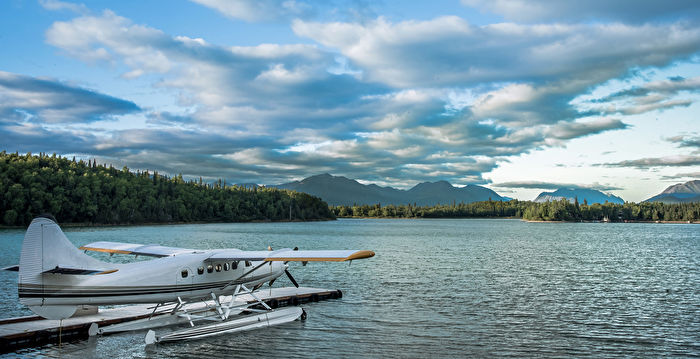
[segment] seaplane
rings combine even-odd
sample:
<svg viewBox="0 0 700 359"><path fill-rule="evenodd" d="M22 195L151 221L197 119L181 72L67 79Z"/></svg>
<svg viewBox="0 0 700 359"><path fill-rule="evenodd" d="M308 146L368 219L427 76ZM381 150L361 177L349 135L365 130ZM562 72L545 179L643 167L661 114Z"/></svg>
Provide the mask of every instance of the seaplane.
<svg viewBox="0 0 700 359"><path fill-rule="evenodd" d="M149 317L99 328L94 323L90 330L91 335L134 330L148 330L145 338L146 344L200 338L287 323L307 316L301 307L273 308L256 296L256 291L265 283L271 283L285 273L295 287L299 286L288 270L288 262L349 261L373 257L375 253L368 250L300 250L287 248L278 250L246 251L238 249L220 249L206 250L103 241L87 244L78 248L71 243L51 215L41 215L33 220L27 229L22 246L19 266L4 268L19 271L18 288L19 301L36 314L47 319L65 319L73 315L80 306L88 306L153 303L153 313ZM87 251L153 257L153 259L126 263L106 262L86 254ZM188 327L158 336L153 329L178 324ZM237 300L243 294L256 299L252 301Z"/></svg>

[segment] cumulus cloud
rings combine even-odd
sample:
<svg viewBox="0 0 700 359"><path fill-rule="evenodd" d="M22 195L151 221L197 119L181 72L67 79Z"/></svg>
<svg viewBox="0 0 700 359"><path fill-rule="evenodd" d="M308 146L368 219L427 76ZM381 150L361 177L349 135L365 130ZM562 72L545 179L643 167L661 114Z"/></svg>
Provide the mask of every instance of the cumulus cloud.
<svg viewBox="0 0 700 359"><path fill-rule="evenodd" d="M405 21L393 23L384 18L365 23L346 23L340 22L324 23L296 20L291 27L298 35L310 38L340 51L366 72L370 79L390 84L397 87L416 86L462 86L495 81L524 82L579 81L583 87L625 74L631 63L640 66L663 66L676 59L694 53L700 45L700 29L683 23L668 25L581 24L575 25L560 24L526 25L505 23L475 26L456 16L447 16L425 21Z"/></svg>
<svg viewBox="0 0 700 359"><path fill-rule="evenodd" d="M666 65L676 60L691 56L700 46L700 29L684 22L670 25L580 24L560 24L526 25L507 23L474 26L457 17L447 16L430 20L392 22L384 18L362 23L331 22L325 23L296 20L292 27L296 33L338 50L363 72L363 79L387 84L396 88L441 87L471 89L470 99L452 104L470 115L475 122L491 121L507 131L508 140L538 141L543 134L549 137L549 143L561 143L557 140L575 138L577 131L592 130L592 124L578 124L576 120L587 116L629 115L656 110L690 105L694 100L673 98L683 87L690 88L692 84L649 84L649 91L666 91L664 99L653 101L651 97L629 106L611 108L609 104L579 106L574 100L594 87L611 79L628 76L631 64L641 67ZM624 128L622 121L606 119L598 121L600 131ZM529 148L537 148L536 141ZM597 131L584 131L591 135Z"/></svg>
<svg viewBox="0 0 700 359"><path fill-rule="evenodd" d="M693 166L700 165L700 156L686 155L680 155L678 156L671 156L652 158L644 158L633 160L629 160L612 163L599 164L602 166L609 167L631 167L643 169L658 167L674 167Z"/></svg>
<svg viewBox="0 0 700 359"><path fill-rule="evenodd" d="M553 182L533 181L513 181L511 182L505 182L492 184L492 186L502 188L540 189L553 190L561 188L590 189L604 191L623 190L623 188L614 186L601 184L596 182L588 185L574 184Z"/></svg>
<svg viewBox="0 0 700 359"><path fill-rule="evenodd" d="M139 106L130 101L117 98L94 91L70 85L51 79L42 79L0 71L0 122L14 122L28 120L32 122L53 123L67 123L86 122L109 119L115 116L136 112L140 110Z"/></svg>
<svg viewBox="0 0 700 359"><path fill-rule="evenodd" d="M613 25L534 25L498 24L478 27L454 17L392 23L382 18L362 23L315 23L295 20L293 30L341 52L307 44L240 46L226 47L212 44L203 39L167 34L159 29L137 24L110 11L54 23L46 32L46 41L66 54L86 62L124 69L123 78L157 79L153 86L178 92L181 111L147 111L145 128L97 131L88 135L76 126L64 129L86 149L116 163L176 173L186 167L189 175L222 176L241 182L278 183L312 174L325 172L399 186L410 181L445 179L457 184L488 183L482 176L510 157L599 132L629 128L622 120L587 115L570 103L572 99L592 86L627 72L630 64L663 65L694 52L700 42L700 30L680 24L669 27ZM248 3L207 1L206 5L236 17L260 22L242 6L267 6L275 2ZM4 128L18 140L25 128ZM457 93L470 93L465 99L454 99Z"/></svg>
<svg viewBox="0 0 700 359"><path fill-rule="evenodd" d="M629 22L645 22L655 20L665 20L671 16L680 16L691 19L700 15L700 11L695 0L680 0L668 2L662 2L654 0L637 0L633 2L622 0L559 1L553 0L460 0L466 6L473 7L501 15L508 20L531 22L542 22L619 20Z"/></svg>

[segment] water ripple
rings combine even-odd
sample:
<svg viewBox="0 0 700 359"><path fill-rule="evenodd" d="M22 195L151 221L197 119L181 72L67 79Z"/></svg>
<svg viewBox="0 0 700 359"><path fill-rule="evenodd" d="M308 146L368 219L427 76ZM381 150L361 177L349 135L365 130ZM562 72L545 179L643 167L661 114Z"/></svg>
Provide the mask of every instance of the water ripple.
<svg viewBox="0 0 700 359"><path fill-rule="evenodd" d="M594 358L639 357L700 357L700 229L695 225L557 223L527 223L514 220L341 220L336 222L231 224L112 228L68 231L68 237L78 245L99 240L121 241L125 238L149 238L162 245L203 248L222 246L249 249L292 247L324 249L329 248L364 248L375 250L377 257L348 265L333 263L312 263L305 267L292 265L291 270L301 285L343 289L343 299L304 305L310 316L306 322L296 322L268 329L144 349L142 333L111 335L96 340L21 352L25 356L74 358L97 357L107 358L274 357L294 358L323 357L413 358L468 357L590 357ZM0 280L7 290L2 293L0 310L6 317L27 312L16 304L16 274L4 273ZM15 264L21 244L22 231L2 231L0 266Z"/></svg>

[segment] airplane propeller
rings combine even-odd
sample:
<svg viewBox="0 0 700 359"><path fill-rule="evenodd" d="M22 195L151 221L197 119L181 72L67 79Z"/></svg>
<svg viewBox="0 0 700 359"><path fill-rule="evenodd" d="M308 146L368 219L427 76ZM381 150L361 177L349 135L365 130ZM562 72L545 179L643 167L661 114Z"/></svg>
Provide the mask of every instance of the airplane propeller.
<svg viewBox="0 0 700 359"><path fill-rule="evenodd" d="M288 277L292 283L295 287L299 288L299 285L288 270L285 269L285 272Z"/></svg>

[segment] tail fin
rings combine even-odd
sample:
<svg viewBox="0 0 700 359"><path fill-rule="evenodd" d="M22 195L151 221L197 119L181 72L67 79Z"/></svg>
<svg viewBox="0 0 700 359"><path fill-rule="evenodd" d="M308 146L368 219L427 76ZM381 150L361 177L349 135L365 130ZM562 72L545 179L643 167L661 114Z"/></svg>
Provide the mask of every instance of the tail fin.
<svg viewBox="0 0 700 359"><path fill-rule="evenodd" d="M30 306L41 306L45 304L45 287L66 284L70 284L70 279L54 275L48 275L44 273L56 273L56 269L62 268L81 269L88 270L98 268L107 268L107 264L85 254L73 245L66 237L53 217L49 215L43 215L34 219L28 227L22 246L19 269L19 283L18 283L20 303Z"/></svg>

